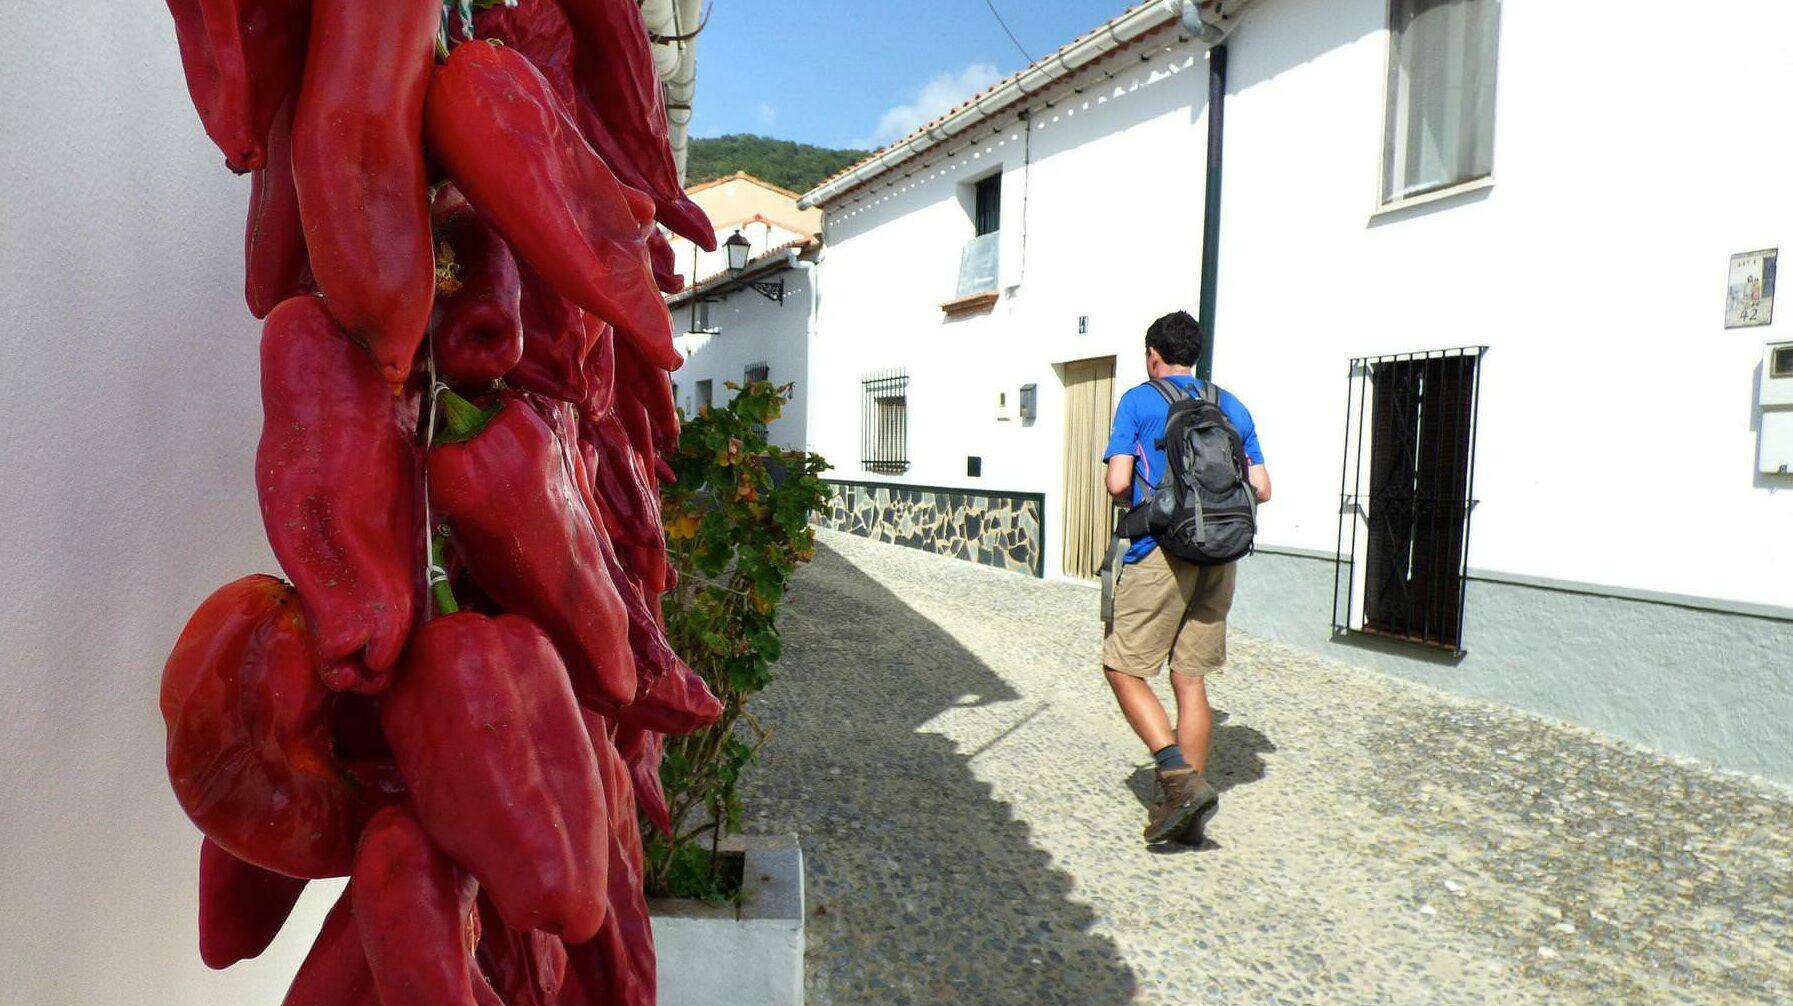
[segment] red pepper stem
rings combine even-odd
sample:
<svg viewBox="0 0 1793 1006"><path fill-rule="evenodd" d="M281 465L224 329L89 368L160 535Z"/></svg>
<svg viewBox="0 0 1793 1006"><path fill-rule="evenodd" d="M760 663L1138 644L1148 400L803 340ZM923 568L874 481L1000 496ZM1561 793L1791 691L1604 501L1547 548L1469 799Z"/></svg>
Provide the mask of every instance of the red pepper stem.
<svg viewBox="0 0 1793 1006"><path fill-rule="evenodd" d="M481 433L502 408L502 403L486 408L482 408L444 387L440 392L439 401L443 414L443 428L434 440L436 444L465 442Z"/></svg>
<svg viewBox="0 0 1793 1006"><path fill-rule="evenodd" d="M431 536L431 560L429 571L430 587L438 615L456 614L460 609L449 582L444 564L444 550L446 539L444 535L438 533Z"/></svg>

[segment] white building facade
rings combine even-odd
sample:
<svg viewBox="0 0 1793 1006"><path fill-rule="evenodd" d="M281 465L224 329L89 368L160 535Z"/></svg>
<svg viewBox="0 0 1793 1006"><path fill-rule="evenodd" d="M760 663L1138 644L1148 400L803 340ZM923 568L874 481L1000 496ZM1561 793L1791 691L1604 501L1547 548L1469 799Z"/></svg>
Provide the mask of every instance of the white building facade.
<svg viewBox="0 0 1793 1006"><path fill-rule="evenodd" d="M782 417L767 426L769 442L790 449L803 449L807 440L806 405L810 344L818 307L816 273L821 213L796 208L797 194L739 172L687 190L715 223L718 249L707 253L680 237L672 240L675 254L689 285L667 299L675 324L675 345L687 361L673 376L675 399L688 417L708 407L725 405L739 388L758 380L793 389ZM728 261L730 240L743 244L738 264Z"/></svg>
<svg viewBox="0 0 1793 1006"><path fill-rule="evenodd" d="M1793 234L1793 196L1778 179L1793 162L1793 120L1770 109L1793 85L1793 8L1763 0L1703 8L1699 36L1671 42L1672 16L1612 0L1570 6L1494 0L1263 0L1198 8L1216 27L1198 37L1194 5L1144 4L805 197L826 210L820 315L810 347L807 444L836 463L835 526L1044 576L1082 576L1101 537L1100 456L1114 399L1144 378L1143 333L1153 317L1209 300L1211 373L1253 410L1277 490L1241 579L1237 627L1733 768L1793 782L1793 478L1777 471L1771 434L1783 421L1771 344L1793 342L1788 323L1726 328L1731 256L1783 246ZM1225 101L1216 175L1209 174L1210 87Z"/></svg>

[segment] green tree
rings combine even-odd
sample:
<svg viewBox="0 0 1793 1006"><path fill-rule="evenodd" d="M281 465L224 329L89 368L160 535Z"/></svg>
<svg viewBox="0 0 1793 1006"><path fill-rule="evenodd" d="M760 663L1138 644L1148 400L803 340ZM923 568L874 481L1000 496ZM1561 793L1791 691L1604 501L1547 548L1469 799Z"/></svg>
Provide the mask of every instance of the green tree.
<svg viewBox="0 0 1793 1006"><path fill-rule="evenodd" d="M805 192L823 180L867 156L865 151L831 149L749 134L732 134L714 138L692 139L689 145L687 183L693 185L741 171L798 193Z"/></svg>

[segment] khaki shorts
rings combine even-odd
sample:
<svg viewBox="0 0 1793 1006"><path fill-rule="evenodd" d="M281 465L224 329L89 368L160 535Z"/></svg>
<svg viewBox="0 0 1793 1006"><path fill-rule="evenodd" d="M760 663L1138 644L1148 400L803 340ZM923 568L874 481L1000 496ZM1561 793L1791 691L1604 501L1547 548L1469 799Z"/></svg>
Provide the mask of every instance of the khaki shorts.
<svg viewBox="0 0 1793 1006"><path fill-rule="evenodd" d="M1162 549L1155 549L1139 562L1125 566L1114 589L1114 623L1108 627L1103 646L1103 662L1106 669L1141 678L1156 676L1168 659L1172 672L1193 677L1219 672L1226 659L1226 618L1232 602L1236 579L1236 564L1202 567L1167 557Z"/></svg>

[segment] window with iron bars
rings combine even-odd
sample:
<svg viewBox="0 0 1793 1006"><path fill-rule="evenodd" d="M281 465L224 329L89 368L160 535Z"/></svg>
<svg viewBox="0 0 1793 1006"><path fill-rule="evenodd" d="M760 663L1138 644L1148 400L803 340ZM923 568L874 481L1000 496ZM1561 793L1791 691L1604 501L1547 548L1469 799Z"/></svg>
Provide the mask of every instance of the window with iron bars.
<svg viewBox="0 0 1793 1006"><path fill-rule="evenodd" d="M1462 653L1470 521L1475 504L1474 479L1480 360L1487 347L1464 348L1353 359L1350 368L1333 599L1334 633L1359 632Z"/></svg>
<svg viewBox="0 0 1793 1006"><path fill-rule="evenodd" d="M895 370L868 374L862 382L863 396L862 431L862 467L869 472L900 474L908 469L906 397L908 377L905 371Z"/></svg>

